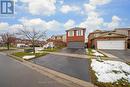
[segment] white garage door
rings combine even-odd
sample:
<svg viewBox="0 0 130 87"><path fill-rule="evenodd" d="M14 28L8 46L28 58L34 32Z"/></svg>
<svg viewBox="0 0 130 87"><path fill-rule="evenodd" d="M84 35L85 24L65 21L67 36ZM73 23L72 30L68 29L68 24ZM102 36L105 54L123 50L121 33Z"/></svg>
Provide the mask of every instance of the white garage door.
<svg viewBox="0 0 130 87"><path fill-rule="evenodd" d="M97 41L97 48L100 49L111 49L120 50L124 50L125 48L125 40L121 40L115 41L109 40L111 41Z"/></svg>

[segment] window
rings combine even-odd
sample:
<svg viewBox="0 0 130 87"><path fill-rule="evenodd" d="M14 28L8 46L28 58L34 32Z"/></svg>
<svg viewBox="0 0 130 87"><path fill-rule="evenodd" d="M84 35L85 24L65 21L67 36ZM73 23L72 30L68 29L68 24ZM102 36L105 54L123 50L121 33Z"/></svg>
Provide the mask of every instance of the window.
<svg viewBox="0 0 130 87"><path fill-rule="evenodd" d="M68 34L68 36L74 36L74 31L69 31Z"/></svg>
<svg viewBox="0 0 130 87"><path fill-rule="evenodd" d="M83 36L83 30L77 30L76 33L77 36Z"/></svg>

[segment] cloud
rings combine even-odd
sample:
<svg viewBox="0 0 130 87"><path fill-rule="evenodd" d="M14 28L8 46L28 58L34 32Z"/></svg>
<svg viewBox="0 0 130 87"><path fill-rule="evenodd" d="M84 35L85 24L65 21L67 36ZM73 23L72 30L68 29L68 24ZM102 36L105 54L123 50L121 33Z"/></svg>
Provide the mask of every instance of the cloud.
<svg viewBox="0 0 130 87"><path fill-rule="evenodd" d="M58 0L58 2L62 5L64 2L64 0Z"/></svg>
<svg viewBox="0 0 130 87"><path fill-rule="evenodd" d="M56 4L56 0L19 0L22 2L26 4L27 4L28 11L32 14L35 15L48 15L46 16L53 15L55 13L56 9L56 5L54 4Z"/></svg>
<svg viewBox="0 0 130 87"><path fill-rule="evenodd" d="M92 5L96 5L94 6L99 5L103 5L107 4L111 2L111 0L90 0L90 4Z"/></svg>
<svg viewBox="0 0 130 87"><path fill-rule="evenodd" d="M9 24L5 22L1 22L0 25L0 30L8 29L9 28Z"/></svg>
<svg viewBox="0 0 130 87"><path fill-rule="evenodd" d="M111 2L111 0L89 0L89 3L87 3L83 5L84 7L84 13L86 16L85 20L80 23L79 26L84 27L86 27L87 31L88 30L87 34L94 31L94 30L103 28L104 26L107 30L108 29L108 25L111 26L110 22L109 24L104 21L104 19L100 13L99 9L98 11L97 8L98 10L97 6L101 5L100 6L107 4ZM114 19L119 20L117 19L119 18L115 17L111 19L114 21L116 20ZM117 20L115 24L115 22L111 24L117 25Z"/></svg>
<svg viewBox="0 0 130 87"><path fill-rule="evenodd" d="M75 26L75 21L70 19L64 24L65 29L67 29L71 28Z"/></svg>
<svg viewBox="0 0 130 87"><path fill-rule="evenodd" d="M94 12L90 12L89 14L88 12L88 16L85 21L81 22L79 26L82 27L86 27L88 31L87 33L88 33L100 28L100 25L101 27L104 21L105 20L101 17L100 17L98 13Z"/></svg>
<svg viewBox="0 0 130 87"><path fill-rule="evenodd" d="M81 11L80 10L80 8L76 6L64 5L63 5L60 10L62 13L67 14L69 12Z"/></svg>
<svg viewBox="0 0 130 87"><path fill-rule="evenodd" d="M117 17L119 16L114 16L113 15L112 20L110 23L106 23L106 24L109 30L110 29L111 30L119 26L120 24L121 18Z"/></svg>
<svg viewBox="0 0 130 87"><path fill-rule="evenodd" d="M48 30L55 31L61 28L61 24L57 21L56 20L46 21L39 18L31 19L21 18L19 21L26 26L33 28L36 28L42 30Z"/></svg>
<svg viewBox="0 0 130 87"><path fill-rule="evenodd" d="M92 11L96 9L96 6L94 6L90 4L84 4L85 11L87 12Z"/></svg>

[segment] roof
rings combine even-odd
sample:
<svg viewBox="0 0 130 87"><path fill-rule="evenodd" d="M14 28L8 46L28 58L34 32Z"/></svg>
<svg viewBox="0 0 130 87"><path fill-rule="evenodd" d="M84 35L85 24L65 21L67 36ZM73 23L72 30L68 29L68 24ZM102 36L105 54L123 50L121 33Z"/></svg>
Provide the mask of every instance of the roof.
<svg viewBox="0 0 130 87"><path fill-rule="evenodd" d="M72 28L68 30L65 31L77 30L86 30L86 28L77 27L73 27L75 28Z"/></svg>
<svg viewBox="0 0 130 87"><path fill-rule="evenodd" d="M126 38L128 36L121 34L114 33L112 32L107 32L109 33L104 33L99 36L94 38L95 39L104 37L107 38L107 37L110 38Z"/></svg>
<svg viewBox="0 0 130 87"><path fill-rule="evenodd" d="M53 35L50 37L56 37L65 36L67 34L64 34L60 35Z"/></svg>
<svg viewBox="0 0 130 87"><path fill-rule="evenodd" d="M115 28L115 30L130 30L130 28Z"/></svg>

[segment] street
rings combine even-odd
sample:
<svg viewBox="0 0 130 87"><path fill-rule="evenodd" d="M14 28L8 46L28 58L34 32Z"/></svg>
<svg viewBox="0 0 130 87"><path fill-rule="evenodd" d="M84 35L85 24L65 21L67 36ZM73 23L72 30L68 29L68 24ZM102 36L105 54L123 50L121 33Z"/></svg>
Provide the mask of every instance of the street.
<svg viewBox="0 0 130 87"><path fill-rule="evenodd" d="M7 56L3 55L0 54L0 87L67 87L65 86L64 85L59 83L54 80L51 79L46 76L43 75L27 67L16 61L12 59Z"/></svg>

